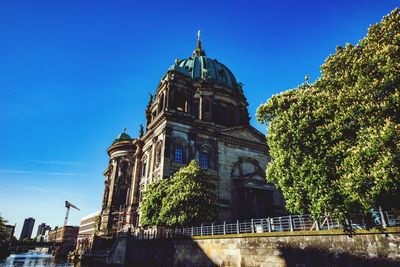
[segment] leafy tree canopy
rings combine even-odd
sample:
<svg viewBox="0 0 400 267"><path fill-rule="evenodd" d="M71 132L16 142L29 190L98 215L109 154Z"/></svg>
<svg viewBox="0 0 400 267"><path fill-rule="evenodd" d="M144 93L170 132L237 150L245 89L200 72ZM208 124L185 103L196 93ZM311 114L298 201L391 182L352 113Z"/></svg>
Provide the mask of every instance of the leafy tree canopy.
<svg viewBox="0 0 400 267"><path fill-rule="evenodd" d="M5 225L8 222L0 216L0 242L6 239L7 237L7 231Z"/></svg>
<svg viewBox="0 0 400 267"><path fill-rule="evenodd" d="M183 226L192 225L197 225L203 222L207 222L215 220L218 214L217 203L217 199L215 191L216 187L212 179L205 170L199 167L196 161L192 161L189 165L180 169L168 179L163 179L150 185L145 192L141 208L141 218L143 225Z"/></svg>
<svg viewBox="0 0 400 267"><path fill-rule="evenodd" d="M170 179L162 179L149 185L147 189L144 193L143 199L141 207L141 221L142 225L161 225L165 224L160 220L160 214L162 206L163 200L167 194L167 189L170 184Z"/></svg>
<svg viewBox="0 0 400 267"><path fill-rule="evenodd" d="M297 213L310 212L315 217L331 214L343 219L348 216L357 216L370 217L371 209L376 209L380 206L397 208L400 204L400 86L400 9L395 9L379 23L371 26L366 36L355 45L348 44L344 47L337 47L335 54L328 57L321 68L322 76L312 84L305 83L297 88L273 96L257 109L257 120L268 125L267 141L270 148L271 161L267 168L267 180L275 183L283 191L289 211Z"/></svg>

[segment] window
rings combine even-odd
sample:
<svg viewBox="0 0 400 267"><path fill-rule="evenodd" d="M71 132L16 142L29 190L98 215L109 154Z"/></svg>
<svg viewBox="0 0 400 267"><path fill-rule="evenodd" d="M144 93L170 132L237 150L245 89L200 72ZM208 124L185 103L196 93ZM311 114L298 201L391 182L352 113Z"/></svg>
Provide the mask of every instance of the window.
<svg viewBox="0 0 400 267"><path fill-rule="evenodd" d="M120 207L122 206L123 208L126 204L127 190L127 188L122 188L119 190L118 199L118 206Z"/></svg>
<svg viewBox="0 0 400 267"><path fill-rule="evenodd" d="M181 146L176 146L175 148L174 155L174 159L175 163L179 163L182 164L183 162L183 147Z"/></svg>
<svg viewBox="0 0 400 267"><path fill-rule="evenodd" d="M179 91L176 91L175 94L175 106L176 110L181 111L185 111L186 98L184 93Z"/></svg>
<svg viewBox="0 0 400 267"><path fill-rule="evenodd" d="M158 113L161 113L164 108L164 94L160 96L160 99L158 109Z"/></svg>
<svg viewBox="0 0 400 267"><path fill-rule="evenodd" d="M200 167L205 168L209 168L209 153L205 152L200 152L200 157L199 159Z"/></svg>
<svg viewBox="0 0 400 267"><path fill-rule="evenodd" d="M206 99L204 99L204 112L210 112L210 102Z"/></svg>
<svg viewBox="0 0 400 267"><path fill-rule="evenodd" d="M158 143L156 149L156 156L155 167L158 167L159 166L161 162L162 152L162 147L161 143Z"/></svg>
<svg viewBox="0 0 400 267"><path fill-rule="evenodd" d="M227 107L225 105L221 105L220 110L220 124L223 125L227 126L228 124L228 114Z"/></svg>
<svg viewBox="0 0 400 267"><path fill-rule="evenodd" d="M192 115L196 118L198 119L199 117L199 104L198 100L194 100L193 105L191 111L192 111Z"/></svg>
<svg viewBox="0 0 400 267"><path fill-rule="evenodd" d="M145 160L142 164L142 167L141 176L144 177L146 176L146 171L147 163Z"/></svg>

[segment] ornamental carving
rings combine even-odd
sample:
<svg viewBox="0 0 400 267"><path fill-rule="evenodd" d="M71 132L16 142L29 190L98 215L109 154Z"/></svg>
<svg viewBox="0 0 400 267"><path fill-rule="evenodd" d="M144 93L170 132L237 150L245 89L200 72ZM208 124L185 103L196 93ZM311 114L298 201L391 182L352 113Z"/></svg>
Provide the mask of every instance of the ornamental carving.
<svg viewBox="0 0 400 267"><path fill-rule="evenodd" d="M239 159L233 166L231 172L231 177L234 179L246 179L259 178L263 179L264 175L264 171L263 170L260 166L258 161L256 159L250 158L239 158Z"/></svg>

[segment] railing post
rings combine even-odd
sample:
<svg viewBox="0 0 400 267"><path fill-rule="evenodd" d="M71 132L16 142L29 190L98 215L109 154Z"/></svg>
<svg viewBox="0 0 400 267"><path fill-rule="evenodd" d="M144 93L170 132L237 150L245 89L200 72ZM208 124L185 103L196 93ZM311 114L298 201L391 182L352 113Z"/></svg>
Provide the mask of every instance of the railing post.
<svg viewBox="0 0 400 267"><path fill-rule="evenodd" d="M349 221L349 220L346 216L345 221L345 223L350 227L348 228L352 229L351 221Z"/></svg>
<svg viewBox="0 0 400 267"><path fill-rule="evenodd" d="M214 235L214 223L212 223L211 228L211 235Z"/></svg>
<svg viewBox="0 0 400 267"><path fill-rule="evenodd" d="M327 216L326 219L327 223L327 227L329 231L330 229L329 216Z"/></svg>
<svg viewBox="0 0 400 267"><path fill-rule="evenodd" d="M224 220L223 227L223 235L226 235L226 223Z"/></svg>
<svg viewBox="0 0 400 267"><path fill-rule="evenodd" d="M239 224L239 220L238 219L236 224L237 228L237 234L241 233L240 232Z"/></svg>
<svg viewBox="0 0 400 267"><path fill-rule="evenodd" d="M269 216L267 220L268 224L268 232L271 232L271 220Z"/></svg>
<svg viewBox="0 0 400 267"><path fill-rule="evenodd" d="M279 217L279 221L280 231L283 231L282 222L281 217Z"/></svg>
<svg viewBox="0 0 400 267"><path fill-rule="evenodd" d="M251 222L251 230L253 234L255 231L254 220L252 217Z"/></svg>
<svg viewBox="0 0 400 267"><path fill-rule="evenodd" d="M263 234L264 230L264 219L261 219L261 231Z"/></svg>
<svg viewBox="0 0 400 267"><path fill-rule="evenodd" d="M320 229L319 223L317 219L315 222L316 227L316 231L319 231Z"/></svg>
<svg viewBox="0 0 400 267"><path fill-rule="evenodd" d="M381 221L383 228L386 228L387 226L386 218L385 217L381 206L379 206L379 212L381 217Z"/></svg>
<svg viewBox="0 0 400 267"><path fill-rule="evenodd" d="M203 236L203 224L201 224L201 236Z"/></svg>
<svg viewBox="0 0 400 267"><path fill-rule="evenodd" d="M194 226L192 226L191 235L194 236Z"/></svg>
<svg viewBox="0 0 400 267"><path fill-rule="evenodd" d="M299 223L300 221L300 226L301 230L305 230L303 217L299 215L298 214Z"/></svg>
<svg viewBox="0 0 400 267"><path fill-rule="evenodd" d="M293 226L292 217L293 216L289 215L289 223L290 231L293 232L294 230Z"/></svg>

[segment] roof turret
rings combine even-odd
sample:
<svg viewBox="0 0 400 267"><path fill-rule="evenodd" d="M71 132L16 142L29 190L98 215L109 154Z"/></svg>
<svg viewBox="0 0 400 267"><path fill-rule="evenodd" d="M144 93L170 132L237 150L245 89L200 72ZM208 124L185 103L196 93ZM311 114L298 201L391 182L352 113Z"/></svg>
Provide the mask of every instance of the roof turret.
<svg viewBox="0 0 400 267"><path fill-rule="evenodd" d="M122 141L130 141L131 139L131 138L126 132L126 128L123 128L123 132L118 135L115 139L115 141L119 142Z"/></svg>

